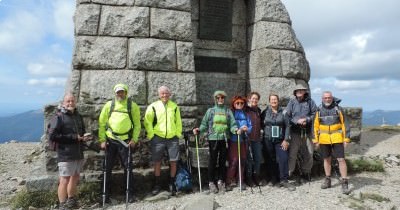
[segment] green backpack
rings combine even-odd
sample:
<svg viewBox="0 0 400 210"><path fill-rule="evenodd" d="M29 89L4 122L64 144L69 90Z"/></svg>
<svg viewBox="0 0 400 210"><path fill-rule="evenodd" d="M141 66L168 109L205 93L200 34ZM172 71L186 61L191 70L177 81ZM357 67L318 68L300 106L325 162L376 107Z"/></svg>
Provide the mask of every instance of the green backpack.
<svg viewBox="0 0 400 210"><path fill-rule="evenodd" d="M228 109L224 108L225 111L223 112L216 112L214 108L211 108L210 112L209 123L209 134L214 133L218 134L222 134L226 132L228 129L228 124L230 121L230 116L228 112Z"/></svg>

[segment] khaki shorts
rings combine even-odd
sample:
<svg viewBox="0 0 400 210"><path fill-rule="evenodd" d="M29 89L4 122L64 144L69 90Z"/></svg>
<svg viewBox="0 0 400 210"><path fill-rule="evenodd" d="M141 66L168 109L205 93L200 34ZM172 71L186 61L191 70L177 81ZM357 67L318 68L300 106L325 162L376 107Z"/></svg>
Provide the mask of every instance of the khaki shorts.
<svg viewBox="0 0 400 210"><path fill-rule="evenodd" d="M59 172L59 176L64 177L66 177L76 175L80 173L82 169L84 162L83 160L73 160L75 161L65 162L59 162L58 165Z"/></svg>

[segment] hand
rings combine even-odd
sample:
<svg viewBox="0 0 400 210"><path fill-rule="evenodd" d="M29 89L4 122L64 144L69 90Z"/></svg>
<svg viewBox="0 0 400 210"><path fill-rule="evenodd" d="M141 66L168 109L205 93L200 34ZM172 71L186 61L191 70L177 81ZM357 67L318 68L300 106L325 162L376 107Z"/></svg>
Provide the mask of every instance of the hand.
<svg viewBox="0 0 400 210"><path fill-rule="evenodd" d="M101 149L105 150L106 148L107 143L106 142L102 142L100 145Z"/></svg>
<svg viewBox="0 0 400 210"><path fill-rule="evenodd" d="M133 141L135 140L130 140L128 144L132 149L138 147L140 147L140 142L139 141L137 142Z"/></svg>
<svg viewBox="0 0 400 210"><path fill-rule="evenodd" d="M80 141L84 141L84 136L80 136L78 133L77 138L77 140Z"/></svg>
<svg viewBox="0 0 400 210"><path fill-rule="evenodd" d="M237 135L241 135L242 131L241 129L237 129L236 131Z"/></svg>
<svg viewBox="0 0 400 210"><path fill-rule="evenodd" d="M315 149L318 149L319 147L319 143L315 143L314 145Z"/></svg>
<svg viewBox="0 0 400 210"><path fill-rule="evenodd" d="M281 148L285 151L287 151L289 146L289 142L285 140L283 140L281 144Z"/></svg>
<svg viewBox="0 0 400 210"><path fill-rule="evenodd" d="M245 133L248 129L249 128L245 125L241 127L241 131L242 129Z"/></svg>
<svg viewBox="0 0 400 210"><path fill-rule="evenodd" d="M193 134L196 135L198 134L199 130L199 128L194 128L193 130Z"/></svg>
<svg viewBox="0 0 400 210"><path fill-rule="evenodd" d="M348 143L348 142L344 142L343 144L345 149L346 147L347 149Z"/></svg>
<svg viewBox="0 0 400 210"><path fill-rule="evenodd" d="M301 118L297 120L297 124L302 125L306 125L306 118Z"/></svg>

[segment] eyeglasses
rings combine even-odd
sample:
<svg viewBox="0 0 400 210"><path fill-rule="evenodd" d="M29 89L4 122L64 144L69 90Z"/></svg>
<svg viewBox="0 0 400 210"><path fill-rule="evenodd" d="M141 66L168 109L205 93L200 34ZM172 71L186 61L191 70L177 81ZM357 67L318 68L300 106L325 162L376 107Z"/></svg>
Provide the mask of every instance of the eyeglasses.
<svg viewBox="0 0 400 210"><path fill-rule="evenodd" d="M244 105L244 102L236 102L235 105Z"/></svg>
<svg viewBox="0 0 400 210"><path fill-rule="evenodd" d="M224 99L226 97L222 96L218 96L214 98L218 99Z"/></svg>

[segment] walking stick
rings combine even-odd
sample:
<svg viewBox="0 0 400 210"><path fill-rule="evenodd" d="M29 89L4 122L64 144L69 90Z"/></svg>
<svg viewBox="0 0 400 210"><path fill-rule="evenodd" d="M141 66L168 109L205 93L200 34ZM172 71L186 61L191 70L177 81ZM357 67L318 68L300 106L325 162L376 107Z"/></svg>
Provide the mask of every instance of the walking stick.
<svg viewBox="0 0 400 210"><path fill-rule="evenodd" d="M240 146L240 134L238 134L238 152L239 164L239 168L238 166L239 170L239 189L241 193L242 190L242 185L241 170L241 161Z"/></svg>
<svg viewBox="0 0 400 210"><path fill-rule="evenodd" d="M199 180L200 194L202 191L201 177L200 166L199 156L198 143L198 139L197 135L195 135L196 151L197 161L197 165Z"/></svg>
<svg viewBox="0 0 400 210"><path fill-rule="evenodd" d="M128 161L127 165L128 163L126 170L127 170L126 187L126 200L125 205L126 203L126 209L128 209L129 197L129 190L130 172L131 168L130 165L131 167L130 161L131 163L131 147L132 146L128 145Z"/></svg>
<svg viewBox="0 0 400 210"><path fill-rule="evenodd" d="M106 177L107 171L106 173L107 167L107 142L106 145L105 150L104 155L105 153L104 158L103 175L103 189L102 200L102 204L103 208L105 207L106 199Z"/></svg>

